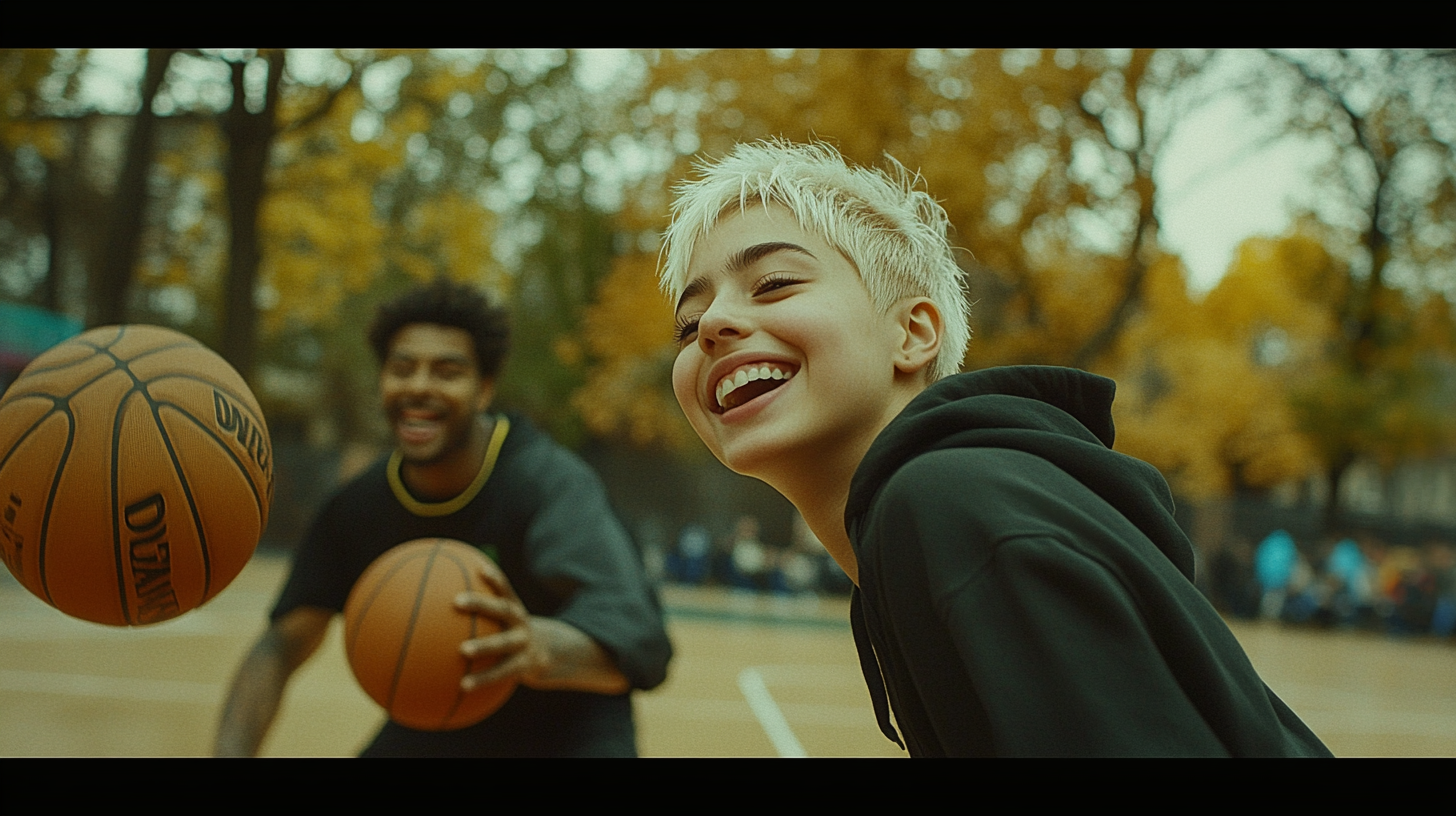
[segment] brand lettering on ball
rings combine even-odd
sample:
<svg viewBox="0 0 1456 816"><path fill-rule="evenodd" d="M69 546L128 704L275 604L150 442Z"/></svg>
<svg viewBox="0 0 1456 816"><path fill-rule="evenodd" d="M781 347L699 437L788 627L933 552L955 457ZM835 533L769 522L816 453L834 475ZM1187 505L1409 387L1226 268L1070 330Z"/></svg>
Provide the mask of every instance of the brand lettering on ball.
<svg viewBox="0 0 1456 816"><path fill-rule="evenodd" d="M21 569L24 539L21 533L14 526L23 502L17 494L11 493L4 510L0 512L0 538L5 546L0 546L0 560L4 561L13 574L19 577Z"/></svg>
<svg viewBox="0 0 1456 816"><path fill-rule="evenodd" d="M221 393L213 389L216 420L219 428L223 433L232 435L243 448L251 459L271 478L271 472L269 468L270 454L266 437L241 408Z"/></svg>
<svg viewBox="0 0 1456 816"><path fill-rule="evenodd" d="M170 546L167 540L166 506L163 498L158 492L125 507L124 518L126 526L133 533L128 542L134 589L138 599L137 622L148 623L175 617L180 611L171 581Z"/></svg>

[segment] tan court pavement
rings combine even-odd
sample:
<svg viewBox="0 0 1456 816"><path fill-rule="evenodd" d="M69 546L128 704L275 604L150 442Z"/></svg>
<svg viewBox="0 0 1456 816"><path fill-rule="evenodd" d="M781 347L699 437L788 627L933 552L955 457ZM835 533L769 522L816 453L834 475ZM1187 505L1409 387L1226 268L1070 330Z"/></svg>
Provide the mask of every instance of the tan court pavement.
<svg viewBox="0 0 1456 816"><path fill-rule="evenodd" d="M262 554L211 605L163 625L117 630L67 618L33 597L0 570L0 756L196 756L208 753L226 685L243 654L257 636L287 564L276 555ZM711 590L667 588L664 598L677 651L670 678L660 689L636 696L640 748L646 756L904 756L878 732L859 670L843 600L794 601ZM1393 640L1364 634L1293 631L1275 626L1236 625L1234 630L1268 683L1340 755L1395 756L1456 756L1456 646L1422 640ZM380 711L355 685L342 656L336 624L320 653L296 677L263 753L274 756L348 756L355 753L382 721Z"/></svg>

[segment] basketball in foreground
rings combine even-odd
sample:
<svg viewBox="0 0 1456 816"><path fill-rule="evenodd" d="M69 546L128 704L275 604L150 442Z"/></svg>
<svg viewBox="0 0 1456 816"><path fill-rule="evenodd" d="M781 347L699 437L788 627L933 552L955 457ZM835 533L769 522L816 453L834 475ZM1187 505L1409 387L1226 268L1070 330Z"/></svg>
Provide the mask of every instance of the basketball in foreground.
<svg viewBox="0 0 1456 816"><path fill-rule="evenodd" d="M460 685L463 676L490 668L495 658L466 659L459 650L464 641L500 632L500 626L491 619L462 612L453 605L457 594L468 591L494 594L478 573L487 556L477 549L460 541L432 538L406 542L386 552L367 568L352 590L345 606L345 649L350 666L364 691L385 709L392 721L419 730L451 730L473 725L496 711L516 689L512 680L463 692Z"/></svg>
<svg viewBox="0 0 1456 816"><path fill-rule="evenodd" d="M270 441L261 410L241 376L218 355L188 336L160 327L133 325L96 328L55 346L32 361L0 399L0 555L15 578L31 592L67 615L108 625L149 624L167 620L203 604L223 590L246 565L267 522L273 479Z"/></svg>

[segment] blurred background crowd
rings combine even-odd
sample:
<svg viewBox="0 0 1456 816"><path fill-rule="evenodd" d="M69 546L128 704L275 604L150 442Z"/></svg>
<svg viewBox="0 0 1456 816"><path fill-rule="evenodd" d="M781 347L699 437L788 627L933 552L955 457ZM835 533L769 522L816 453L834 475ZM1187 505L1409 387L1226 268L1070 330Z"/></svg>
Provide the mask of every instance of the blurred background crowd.
<svg viewBox="0 0 1456 816"><path fill-rule="evenodd" d="M1432 537L1417 546L1406 544L1391 545L1370 532L1347 538L1314 540L1301 547L1286 530L1275 530L1256 544L1238 538L1216 553L1204 567L1202 589L1222 612L1235 618L1272 620L1323 628L1357 628L1399 635L1427 634L1449 639L1456 630L1456 552L1448 538Z"/></svg>
<svg viewBox="0 0 1456 816"><path fill-rule="evenodd" d="M361 334L375 305L414 281L443 276L478 284L511 306L516 338L497 406L528 415L597 467L655 574L666 580L768 591L844 591L846 583L774 491L719 467L686 426L670 392L671 317L654 275L671 184L690 175L694 155L722 155L733 142L772 136L830 141L854 162L880 164L887 152L919 174L949 212L974 307L967 369L1014 363L1078 366L1117 379L1117 449L1149 461L1167 476L1200 559L1200 584L1229 615L1450 635L1451 551L1456 519L1456 50L534 50L0 49L0 388L42 349L89 326L134 321L172 326L214 347L247 377L265 409L275 444L278 493L265 547L290 548L331 487L381 453L388 440L373 397L377 373Z"/></svg>

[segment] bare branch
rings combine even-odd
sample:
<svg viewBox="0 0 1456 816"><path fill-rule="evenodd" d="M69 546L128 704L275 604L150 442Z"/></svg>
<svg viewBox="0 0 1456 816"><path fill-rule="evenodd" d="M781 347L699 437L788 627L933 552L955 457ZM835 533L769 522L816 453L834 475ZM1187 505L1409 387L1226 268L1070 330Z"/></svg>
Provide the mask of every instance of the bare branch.
<svg viewBox="0 0 1456 816"><path fill-rule="evenodd" d="M350 64L349 74L344 82L329 91L324 100L312 110L295 120L280 128L280 134L290 133L302 129L327 116L344 91L349 87L357 85L362 74L362 66Z"/></svg>

